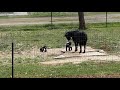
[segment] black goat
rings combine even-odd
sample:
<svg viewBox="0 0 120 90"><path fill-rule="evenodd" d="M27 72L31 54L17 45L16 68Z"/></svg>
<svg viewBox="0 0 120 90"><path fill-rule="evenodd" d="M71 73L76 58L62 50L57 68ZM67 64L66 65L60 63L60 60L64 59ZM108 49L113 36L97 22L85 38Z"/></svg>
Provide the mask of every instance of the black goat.
<svg viewBox="0 0 120 90"><path fill-rule="evenodd" d="M84 52L83 53L85 53L86 46L87 40L87 34L84 32L79 30L75 30L73 31L69 31L65 33L65 36L69 43L69 39L70 41L72 39L75 45L75 53L77 51L78 45L79 43L80 48L80 52L78 53L82 53L82 47L83 45L84 47Z"/></svg>

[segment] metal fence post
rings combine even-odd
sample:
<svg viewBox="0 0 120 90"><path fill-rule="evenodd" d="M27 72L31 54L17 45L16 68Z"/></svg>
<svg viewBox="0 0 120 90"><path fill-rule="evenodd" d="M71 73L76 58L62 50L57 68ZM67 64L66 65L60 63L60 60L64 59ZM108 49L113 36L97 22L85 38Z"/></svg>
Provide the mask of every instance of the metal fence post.
<svg viewBox="0 0 120 90"><path fill-rule="evenodd" d="M106 28L107 26L107 11L106 13Z"/></svg>
<svg viewBox="0 0 120 90"><path fill-rule="evenodd" d="M12 41L12 78L14 78L14 43Z"/></svg>
<svg viewBox="0 0 120 90"><path fill-rule="evenodd" d="M52 20L52 11L51 14L51 30L52 28L52 23L53 25Z"/></svg>

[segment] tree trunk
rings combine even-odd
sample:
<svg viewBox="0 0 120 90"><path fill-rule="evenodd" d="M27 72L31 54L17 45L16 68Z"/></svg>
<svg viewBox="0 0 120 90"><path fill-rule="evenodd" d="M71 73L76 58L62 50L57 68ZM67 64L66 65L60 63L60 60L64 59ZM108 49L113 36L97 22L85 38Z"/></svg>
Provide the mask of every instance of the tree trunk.
<svg viewBox="0 0 120 90"><path fill-rule="evenodd" d="M85 25L84 12L78 12L79 20L79 29L82 30L80 29L85 30L86 29Z"/></svg>

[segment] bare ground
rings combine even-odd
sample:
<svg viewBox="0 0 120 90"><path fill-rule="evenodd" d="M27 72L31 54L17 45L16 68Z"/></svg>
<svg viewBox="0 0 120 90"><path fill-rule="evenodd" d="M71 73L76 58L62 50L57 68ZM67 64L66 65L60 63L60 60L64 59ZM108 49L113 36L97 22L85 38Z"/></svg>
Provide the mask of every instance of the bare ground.
<svg viewBox="0 0 120 90"><path fill-rule="evenodd" d="M39 62L42 64L51 65L63 64L66 63L71 63L76 64L86 61L120 61L120 57L115 55L110 55L105 52L105 51L97 49L94 49L88 46L87 45L86 53L83 53L79 54L79 52L75 52L71 51L73 52L69 52L61 53L66 50L64 48L58 49L49 50L46 54L48 53L51 54L57 54L53 59L52 61Z"/></svg>
<svg viewBox="0 0 120 90"><path fill-rule="evenodd" d="M115 55L110 55L105 52L105 51L98 49L94 49L89 46L87 46L86 51L86 53L80 53L79 55L79 52L69 51L66 52L65 49L66 48L61 48L47 49L47 52L40 52L39 49L35 48L35 47L28 51L29 50L25 51L20 51L14 52L14 58L19 58L19 57L24 59L25 58L30 58L34 60L34 58L38 57L42 57L43 59L47 59L44 61L39 62L40 64L49 65L57 65L61 64L70 63L76 64L86 61L102 61L100 62L109 61L120 61L120 57ZM0 58L2 61L2 58L11 58L11 53L0 52ZM51 57L51 60L47 60L49 58L46 57ZM7 60L7 61L3 63L5 64L9 61ZM74 46L73 49L75 48ZM65 53L63 53L64 51Z"/></svg>

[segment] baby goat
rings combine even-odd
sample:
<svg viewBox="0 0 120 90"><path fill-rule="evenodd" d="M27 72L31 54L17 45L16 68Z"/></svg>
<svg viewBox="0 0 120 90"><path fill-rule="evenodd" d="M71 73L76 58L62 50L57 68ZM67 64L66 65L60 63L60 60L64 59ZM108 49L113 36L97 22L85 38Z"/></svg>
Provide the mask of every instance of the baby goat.
<svg viewBox="0 0 120 90"><path fill-rule="evenodd" d="M40 52L47 52L47 46L44 46L40 48Z"/></svg>
<svg viewBox="0 0 120 90"><path fill-rule="evenodd" d="M69 51L73 50L72 49L71 43L72 44L71 42L67 42L66 45L66 52L68 47Z"/></svg>

